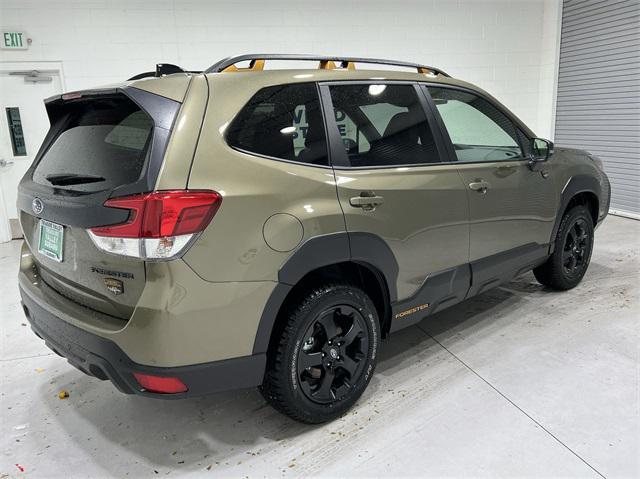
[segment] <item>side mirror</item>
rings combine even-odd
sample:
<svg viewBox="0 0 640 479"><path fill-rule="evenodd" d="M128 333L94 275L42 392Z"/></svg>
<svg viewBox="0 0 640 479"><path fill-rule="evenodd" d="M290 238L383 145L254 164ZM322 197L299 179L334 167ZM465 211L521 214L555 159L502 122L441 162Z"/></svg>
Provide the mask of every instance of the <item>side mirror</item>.
<svg viewBox="0 0 640 479"><path fill-rule="evenodd" d="M553 143L548 140L540 138L535 138L531 140L531 151L529 163L530 169L533 171L539 171L542 163L548 160L553 155L554 147Z"/></svg>
<svg viewBox="0 0 640 479"><path fill-rule="evenodd" d="M531 145L531 159L534 161L544 161L549 159L553 154L554 146L552 142L548 140L540 138L533 138Z"/></svg>

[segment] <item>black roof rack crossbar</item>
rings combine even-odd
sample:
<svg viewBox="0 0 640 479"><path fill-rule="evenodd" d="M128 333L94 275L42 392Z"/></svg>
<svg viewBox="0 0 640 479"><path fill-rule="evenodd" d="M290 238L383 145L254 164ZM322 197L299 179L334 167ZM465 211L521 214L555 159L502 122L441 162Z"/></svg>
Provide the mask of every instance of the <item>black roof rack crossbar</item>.
<svg viewBox="0 0 640 479"><path fill-rule="evenodd" d="M451 76L440 69L425 65L415 63L392 60L372 58L347 57L337 56L327 56L304 54L242 54L244 55L231 56L219 61L207 69L204 73L218 73L240 62L247 61L254 62L260 60L277 60L335 62L339 63L344 67L349 64L360 63L375 64L414 68L419 72L425 73L430 72L434 74L449 77Z"/></svg>

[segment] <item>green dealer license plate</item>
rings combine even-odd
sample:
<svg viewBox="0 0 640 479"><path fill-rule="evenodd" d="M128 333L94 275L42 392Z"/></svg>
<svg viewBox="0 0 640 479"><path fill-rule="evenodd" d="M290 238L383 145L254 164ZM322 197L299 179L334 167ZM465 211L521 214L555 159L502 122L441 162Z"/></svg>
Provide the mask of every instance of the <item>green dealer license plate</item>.
<svg viewBox="0 0 640 479"><path fill-rule="evenodd" d="M48 257L56 261L61 262L63 261L63 247L64 227L60 225L44 220L40 220L39 227L39 234L38 251Z"/></svg>

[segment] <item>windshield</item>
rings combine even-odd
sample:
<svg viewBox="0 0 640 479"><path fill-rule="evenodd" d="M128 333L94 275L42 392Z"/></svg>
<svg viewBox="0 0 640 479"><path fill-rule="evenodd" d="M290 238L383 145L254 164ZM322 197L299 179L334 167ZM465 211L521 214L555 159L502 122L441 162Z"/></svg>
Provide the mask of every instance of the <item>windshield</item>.
<svg viewBox="0 0 640 479"><path fill-rule="evenodd" d="M40 184L78 191L92 192L109 189L134 182L139 178L146 160L154 125L152 119L131 100L122 94L117 96L73 102L68 105L68 111L59 118L60 132L38 163L33 174L33 180Z"/></svg>

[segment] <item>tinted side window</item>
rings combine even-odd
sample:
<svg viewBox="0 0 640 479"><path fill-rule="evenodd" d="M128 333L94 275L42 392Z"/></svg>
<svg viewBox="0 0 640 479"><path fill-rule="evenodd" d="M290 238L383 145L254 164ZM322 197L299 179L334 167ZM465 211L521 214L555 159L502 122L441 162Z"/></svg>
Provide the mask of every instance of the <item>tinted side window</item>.
<svg viewBox="0 0 640 479"><path fill-rule="evenodd" d="M416 91L412 85L382 84L339 85L329 86L336 120L351 166L380 166L421 164L439 162L439 157L431 130Z"/></svg>
<svg viewBox="0 0 640 479"><path fill-rule="evenodd" d="M230 146L261 155L287 160L320 165L328 165L328 161L324 126L316 86L308 83L275 86L262 89L247 103L230 125L227 135L227 140Z"/></svg>
<svg viewBox="0 0 640 479"><path fill-rule="evenodd" d="M495 161L512 159L522 157L517 130L510 119L489 102L483 98L467 92L452 89L433 87L427 87L442 118L455 149L458 161Z"/></svg>

